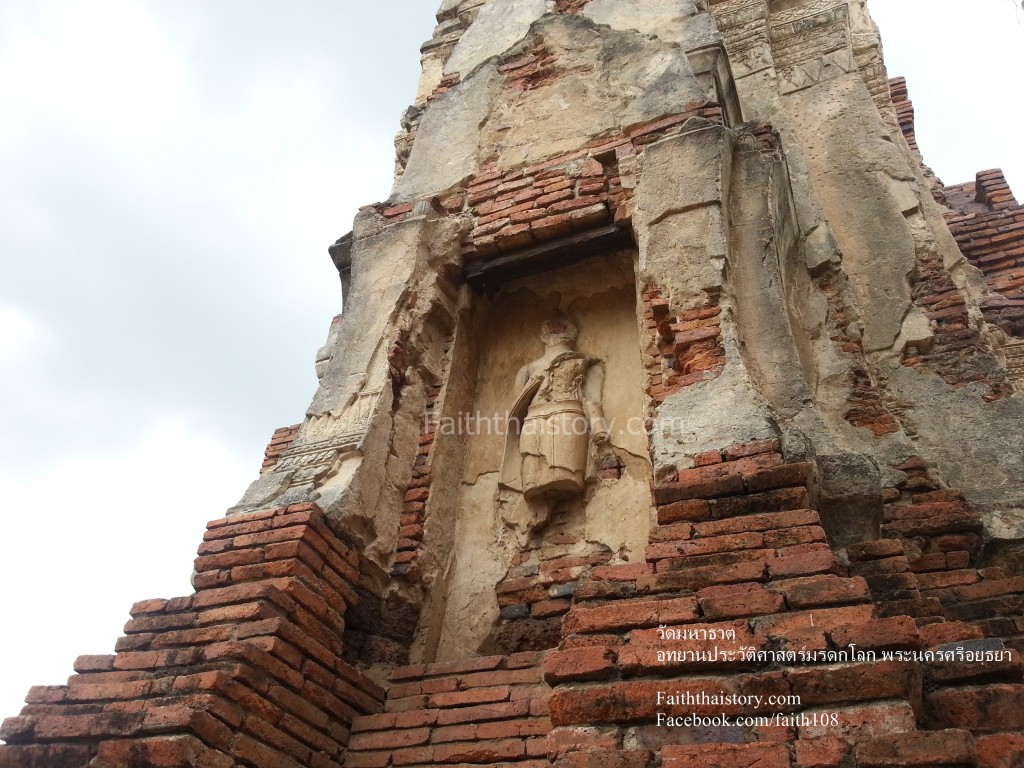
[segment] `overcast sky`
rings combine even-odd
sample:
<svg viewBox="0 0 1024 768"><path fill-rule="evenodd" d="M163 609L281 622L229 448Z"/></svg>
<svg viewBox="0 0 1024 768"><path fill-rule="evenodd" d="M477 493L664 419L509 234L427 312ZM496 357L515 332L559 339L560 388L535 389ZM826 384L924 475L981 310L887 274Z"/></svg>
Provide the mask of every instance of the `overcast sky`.
<svg viewBox="0 0 1024 768"><path fill-rule="evenodd" d="M388 197L398 116L415 95L420 44L430 36L438 0L399 0L388 3L323 0L1 0L0 5L0 404L0 717L16 714L29 685L62 683L78 654L111 652L132 601L188 594L190 567L206 521L222 515L255 476L272 429L300 421L315 387L314 356L340 306L338 279L325 247L350 229L357 206ZM870 7L883 30L890 75L907 75L918 116L918 139L929 163L947 183L972 180L976 171L1000 165L1024 196L1024 157L1020 148L1023 14L1015 0L874 0Z"/></svg>

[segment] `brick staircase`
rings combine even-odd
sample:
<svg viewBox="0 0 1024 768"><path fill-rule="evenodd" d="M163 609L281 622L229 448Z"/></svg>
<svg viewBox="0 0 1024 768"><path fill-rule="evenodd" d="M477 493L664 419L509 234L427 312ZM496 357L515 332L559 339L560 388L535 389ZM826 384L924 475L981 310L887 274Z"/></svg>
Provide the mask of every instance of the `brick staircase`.
<svg viewBox="0 0 1024 768"><path fill-rule="evenodd" d="M129 766L227 768L242 765L263 768L336 768L344 758L351 723L358 715L381 711L384 690L341 658L344 613L357 601L358 555L332 533L313 504L292 507L211 522L195 563L194 596L138 602L113 655L79 657L67 685L32 688L20 716L4 720L0 735L9 745L0 745L0 768L125 768Z"/></svg>
<svg viewBox="0 0 1024 768"><path fill-rule="evenodd" d="M562 646L545 657L546 680L552 685L550 753L557 766L650 766L659 754L663 768L697 765L815 768L919 765L1012 768L1024 765L1024 683L1022 662L927 662L900 659L898 651L923 651L951 643L978 641L996 628L1020 630L1019 579L1006 579L999 571L955 570L915 574L899 540L883 540L852 548L849 566L839 561L827 544L818 514L807 507L811 464L784 464L775 444L738 447L656 489L661 524L653 531L645 563L597 568L576 588L574 604L564 620ZM800 697L800 704L774 705L755 711L769 720L746 728L710 726L675 730L654 725L659 712L669 715L753 714L744 706L658 704L659 691ZM836 654L810 663L801 658L804 651ZM803 715L805 719L774 724L774 714ZM791 652L790 656L759 658L757 652ZM991 619L1001 607L1018 615ZM696 638L681 642L670 639L683 631Z"/></svg>
<svg viewBox="0 0 1024 768"><path fill-rule="evenodd" d="M911 615L921 625L943 622L966 622L973 627L956 631L946 628L951 640L997 638L1018 652L1024 651L1024 577L1009 577L1001 567L971 568L981 554L983 523L959 490L941 488L929 474L923 460L913 459L896 468L905 473L908 479L904 487L887 489L882 535L890 537L846 548L849 574L865 577L882 615Z"/></svg>
<svg viewBox="0 0 1024 768"><path fill-rule="evenodd" d="M408 666L392 671L385 712L355 719L345 768L384 768L388 766L420 766L466 764L535 768L548 767L546 736L552 728L547 713L547 699L551 689L543 682L542 653L524 653L507 656L483 657L460 662Z"/></svg>
<svg viewBox="0 0 1024 768"><path fill-rule="evenodd" d="M997 568L971 569L978 551L973 514L955 491L936 489L921 477L887 498L884 538L833 552L811 501L814 465L784 462L778 443L769 441L706 454L655 490L659 523L652 532L643 562L605 565L606 553L579 561L551 558L567 603L555 649L393 669L384 689L341 659L346 610L358 603L358 555L332 533L315 507L308 505L211 522L196 565L194 596L138 603L113 656L80 658L68 685L34 688L21 715L3 723L0 768L331 768L373 768L488 765L521 768L674 768L707 764L722 768L1024 768L1024 667L1016 653L1003 661L935 660L900 657L901 652L945 651L958 646L968 652L1021 647L1024 583ZM760 722L677 727L658 718L692 715L762 716ZM693 704L658 698L699 694L778 697L756 708L739 702Z"/></svg>
<svg viewBox="0 0 1024 768"><path fill-rule="evenodd" d="M1019 662L922 662L897 656L960 643L969 650L985 639L1019 635L1019 615L992 619L994 605L1016 609L1020 583L995 569L969 570L960 554L971 540L935 524L935 514L954 513L948 525L974 528L959 509L920 510L922 505L951 503L923 497L901 519L927 521L904 526L908 535L930 530L943 549L908 558L902 537L869 542L836 554L828 545L819 515L809 507L813 464L784 464L777 442L767 441L697 458L700 467L683 471L656 490L659 524L652 533L644 562L614 565L573 563L571 604L563 619L558 649L396 669L391 676L384 713L356 718L345 767L485 765L570 768L680 768L702 764L726 768L885 768L900 766L1024 767L1024 665ZM676 729L657 725L658 714L750 715L745 705L659 705L658 694L687 692L800 697L800 701L757 709L767 722L743 728L715 726ZM695 639L674 642L672 633L691 632ZM774 714L805 719L773 724ZM833 654L811 661L801 655L810 652Z"/></svg>

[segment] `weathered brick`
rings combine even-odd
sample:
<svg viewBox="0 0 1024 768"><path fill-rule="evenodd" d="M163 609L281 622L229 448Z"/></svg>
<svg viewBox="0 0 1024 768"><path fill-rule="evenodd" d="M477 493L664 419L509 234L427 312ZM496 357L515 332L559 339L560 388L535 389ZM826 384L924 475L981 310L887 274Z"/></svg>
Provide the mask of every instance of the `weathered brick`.
<svg viewBox="0 0 1024 768"><path fill-rule="evenodd" d="M759 533L740 533L723 536L657 543L649 545L646 550L646 558L649 562L667 558L696 556L743 550L759 549L764 548L764 536Z"/></svg>
<svg viewBox="0 0 1024 768"><path fill-rule="evenodd" d="M800 739L795 742L795 768L841 768L846 757L853 747L843 739L825 737L811 740Z"/></svg>
<svg viewBox="0 0 1024 768"><path fill-rule="evenodd" d="M650 627L666 624L696 621L699 617L696 598L680 598L678 599L634 601L593 607L582 605L574 606L563 622L563 633L587 633Z"/></svg>
<svg viewBox="0 0 1024 768"><path fill-rule="evenodd" d="M704 499L689 499L665 504L658 507L658 519L659 525L667 525L684 521L701 521L710 519L710 504Z"/></svg>
<svg viewBox="0 0 1024 768"><path fill-rule="evenodd" d="M428 703L430 707L443 708L467 706L471 705L507 701L510 697L510 688L506 686L496 686L492 687L480 687L467 690L433 694L429 696Z"/></svg>
<svg viewBox="0 0 1024 768"><path fill-rule="evenodd" d="M596 567L590 571L589 577L596 580L615 581L630 581L645 576L652 575L654 571L653 565L646 563L632 563L619 565Z"/></svg>
<svg viewBox="0 0 1024 768"><path fill-rule="evenodd" d="M776 581L771 584L771 588L784 594L788 605L793 609L802 609L823 606L837 606L869 602L871 598L866 581L862 578L844 578L832 575L820 575L781 581Z"/></svg>
<svg viewBox="0 0 1024 768"><path fill-rule="evenodd" d="M647 751L631 750L589 750L584 752L574 752L563 755L557 758L554 764L554 768L646 768L651 758L651 753Z"/></svg>
<svg viewBox="0 0 1024 768"><path fill-rule="evenodd" d="M664 768L689 768L694 765L703 764L713 765L717 768L790 768L790 757L788 748L781 744L704 744L681 746L668 744L662 751Z"/></svg>
<svg viewBox="0 0 1024 768"><path fill-rule="evenodd" d="M795 488L784 488L761 493L712 499L709 503L712 517L716 519L731 518L746 515L776 511L807 509L809 502L809 498L806 488L799 487Z"/></svg>
<svg viewBox="0 0 1024 768"><path fill-rule="evenodd" d="M352 750L357 751L363 751L393 749L424 744L429 741L431 733L429 728L380 731L357 733L352 734L348 747Z"/></svg>
<svg viewBox="0 0 1024 768"><path fill-rule="evenodd" d="M506 760L514 760L526 756L526 749L525 742L521 739L499 739L466 743L441 744L433 746L432 757L434 762L441 763L494 763Z"/></svg>
<svg viewBox="0 0 1024 768"><path fill-rule="evenodd" d="M794 669L786 671L786 677L793 693L799 695L804 706L808 706L888 699L913 699L921 684L921 668L910 662L893 661L834 666L826 668Z"/></svg>
<svg viewBox="0 0 1024 768"><path fill-rule="evenodd" d="M768 566L770 578L777 579L792 576L835 573L838 569L838 565L833 554L827 545L807 544L809 545L799 545L778 550L777 557L768 562ZM849 585L843 589L852 593L857 591L857 586ZM828 596L823 594L820 599L828 599ZM811 588L812 595L815 590ZM810 595L807 599L813 599Z"/></svg>
<svg viewBox="0 0 1024 768"><path fill-rule="evenodd" d="M987 733L1002 731L1024 730L1024 685L994 684L989 686L942 689L924 694L924 710L929 729L964 728L976 733Z"/></svg>
<svg viewBox="0 0 1024 768"><path fill-rule="evenodd" d="M548 754L555 756L560 756L582 750L588 750L613 751L621 748L621 737L615 732L588 726L578 726L574 727L555 727L549 732L545 741Z"/></svg>
<svg viewBox="0 0 1024 768"><path fill-rule="evenodd" d="M530 712L530 700L518 700L509 702L503 702L439 711L436 721L441 725L448 725L496 720L503 720L527 716Z"/></svg>
<svg viewBox="0 0 1024 768"><path fill-rule="evenodd" d="M903 545L900 541L893 539L883 539L855 544L847 546L847 553L851 561L860 562L904 555Z"/></svg>
<svg viewBox="0 0 1024 768"><path fill-rule="evenodd" d="M739 714L741 710L720 705L683 707L671 707L657 704L657 694L665 690L665 682L657 680L631 680L581 688L555 688L549 699L550 718L555 726L565 726L587 724L651 722L659 710L670 714ZM733 692L728 682L720 679L687 678L673 683L672 690L683 692L689 689L695 696L710 690Z"/></svg>
<svg viewBox="0 0 1024 768"><path fill-rule="evenodd" d="M1018 768L1021 764L1021 757L1024 753L1024 734L996 734L976 738L975 743L979 768Z"/></svg>
<svg viewBox="0 0 1024 768"><path fill-rule="evenodd" d="M754 455L773 452L777 452L781 450L781 445L778 439L772 439L743 444L735 444L728 447L725 451L725 458L730 461Z"/></svg>
<svg viewBox="0 0 1024 768"><path fill-rule="evenodd" d="M38 744L25 746L0 745L0 768L86 768L89 764L92 752L89 745L75 745L65 744L49 745ZM227 768L231 765L229 757L228 762L223 764Z"/></svg>
<svg viewBox="0 0 1024 768"><path fill-rule="evenodd" d="M941 622L920 627L919 632L923 647L930 648L953 642L975 639L980 639L984 637L983 633L975 626L959 622Z"/></svg>
<svg viewBox="0 0 1024 768"><path fill-rule="evenodd" d="M234 760L227 755L208 748L194 736L180 735L171 735L152 738L126 741L106 741L100 744L97 753L97 761L102 764L115 765L144 765L156 768L179 768L183 766L202 766L212 768L232 768L235 764Z"/></svg>
<svg viewBox="0 0 1024 768"><path fill-rule="evenodd" d="M836 628L831 634L832 640L838 648L846 648L855 645L858 650L886 651L891 650L913 650L921 648L921 635L914 620L909 617L886 618L859 625Z"/></svg>
<svg viewBox="0 0 1024 768"><path fill-rule="evenodd" d="M912 707L907 702L891 703L884 702L865 706L845 707L829 707L822 709L805 710L803 714L807 716L817 715L818 724L800 727L800 736L804 739L817 739L829 737L835 737L851 742L865 740L876 739L886 735L916 731L916 719ZM833 714L836 719L835 724L832 719Z"/></svg>
<svg viewBox="0 0 1024 768"><path fill-rule="evenodd" d="M73 667L75 671L79 673L112 671L114 668L115 656L109 655L87 655L79 656L75 661Z"/></svg>
<svg viewBox="0 0 1024 768"><path fill-rule="evenodd" d="M749 616L778 613L786 609L786 602L783 596L777 592L766 589L763 585L756 583L746 583L735 585L711 587L698 592L698 601L705 618L711 621Z"/></svg>
<svg viewBox="0 0 1024 768"><path fill-rule="evenodd" d="M615 652L610 648L599 646L562 651L552 651L545 656L544 671L546 681L552 685L567 682L597 680L607 677L615 667Z"/></svg>
<svg viewBox="0 0 1024 768"><path fill-rule="evenodd" d="M941 766L960 768L975 765L977 758L973 736L965 730L947 730L932 733L916 732L878 737L858 744L855 753L858 768L911 768L916 765L925 768L937 768Z"/></svg>
<svg viewBox="0 0 1024 768"><path fill-rule="evenodd" d="M769 532L797 527L820 526L821 522L816 511L805 509L796 509L787 511L773 512L699 523L693 527L695 537L705 537L718 536L748 532Z"/></svg>
<svg viewBox="0 0 1024 768"><path fill-rule="evenodd" d="M711 565L693 565L682 570L668 570L660 572L653 576L643 577L636 580L636 590L641 593L658 593L685 590L697 590L711 585L730 584L762 580L766 578L766 569L771 556L771 552L759 551L755 556Z"/></svg>

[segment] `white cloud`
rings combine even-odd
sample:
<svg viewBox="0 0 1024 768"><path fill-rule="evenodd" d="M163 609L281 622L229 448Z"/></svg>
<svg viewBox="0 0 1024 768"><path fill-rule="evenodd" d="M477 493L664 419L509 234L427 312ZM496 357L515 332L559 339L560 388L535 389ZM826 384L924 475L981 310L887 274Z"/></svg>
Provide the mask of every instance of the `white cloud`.
<svg viewBox="0 0 1024 768"><path fill-rule="evenodd" d="M32 475L14 476L0 469L0 505L5 509L0 581L4 586L4 632L0 634L0 658L19 661L6 666L0 682L0 717L16 714L30 685L63 683L77 655L110 652L132 604L141 599L190 594L190 567L207 521L221 516L253 477L251 468L218 441L193 429L182 419L173 419L153 427L137 444L125 445L120 452L82 456L47 466Z"/></svg>
<svg viewBox="0 0 1024 768"><path fill-rule="evenodd" d="M0 371L11 372L16 364L30 354L33 349L44 342L49 337L41 326L21 311L11 306L0 306Z"/></svg>
<svg viewBox="0 0 1024 768"><path fill-rule="evenodd" d="M881 29L886 63L890 76L906 76L916 115L917 139L925 160L947 184L973 181L977 171L998 167L1004 169L1019 198L1024 194L1024 154L1014 128L1024 119L1024 100L1019 99L1019 74L1024 65L1024 14L1015 0L973 0L968 5L958 0L869 0L869 10Z"/></svg>
<svg viewBox="0 0 1024 768"><path fill-rule="evenodd" d="M168 43L156 22L142 11L140 4L126 0L45 0L35 5L17 4L7 12L17 18L16 35L0 62L0 97L5 105L0 122L0 136L30 134L37 126L31 122L41 120L75 128L120 147L144 148L175 133L192 109L187 67L179 52Z"/></svg>

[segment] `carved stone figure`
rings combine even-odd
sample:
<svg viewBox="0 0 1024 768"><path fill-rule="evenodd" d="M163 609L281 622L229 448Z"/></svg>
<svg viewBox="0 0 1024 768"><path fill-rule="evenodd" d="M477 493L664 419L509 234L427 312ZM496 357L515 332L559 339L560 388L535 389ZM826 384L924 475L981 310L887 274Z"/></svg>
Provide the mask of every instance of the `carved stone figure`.
<svg viewBox="0 0 1024 768"><path fill-rule="evenodd" d="M591 442L600 448L609 442L609 430L600 405L604 374L603 362L575 350L579 330L571 320L563 318L542 323L541 336L545 349L541 357L520 369L515 380L516 397L508 417L504 457L500 478L501 489L521 492L531 507L542 507L539 523L545 521L554 502L583 493L586 481Z"/></svg>

